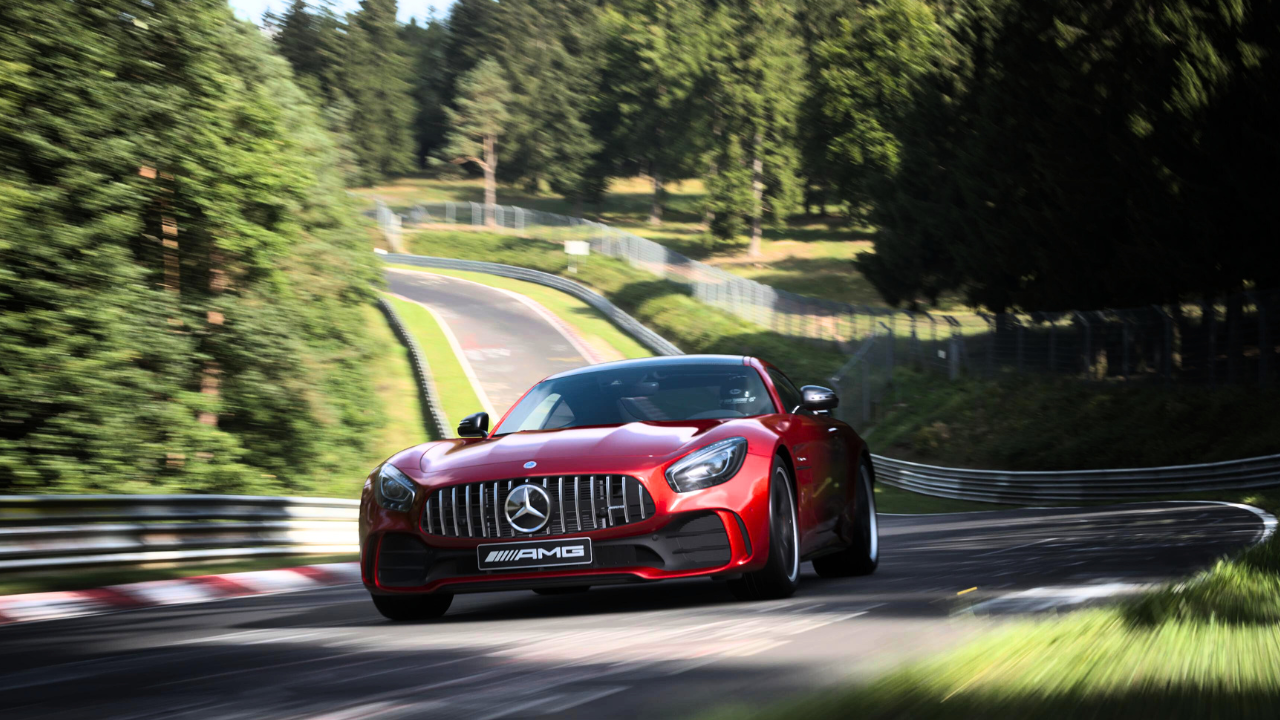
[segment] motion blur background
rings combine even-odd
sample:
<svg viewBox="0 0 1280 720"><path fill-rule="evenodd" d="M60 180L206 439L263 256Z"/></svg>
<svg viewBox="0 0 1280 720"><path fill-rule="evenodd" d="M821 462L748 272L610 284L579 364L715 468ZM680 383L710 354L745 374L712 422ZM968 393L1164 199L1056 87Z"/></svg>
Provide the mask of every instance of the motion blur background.
<svg viewBox="0 0 1280 720"><path fill-rule="evenodd" d="M1280 338L1280 178L1280 3L1267 0L489 0L325 3L206 0L3 0L0 4L0 493L224 493L356 497L367 471L393 451L425 439L408 359L375 304L386 281L372 248L503 263L573 276L688 352L752 353L776 362L802 383L849 377L854 419L877 451L900 459L1001 470L1087 469L1198 463L1280 453L1276 345ZM1213 571L1191 596L1168 591L1124 616L1089 617L1085 631L1041 628L1026 635L1048 646L1063 636L1087 637L1076 670L1109 651L1175 657L1230 640L1247 670L1168 672L1170 688L1248 686L1231 701L1248 710L1275 702L1280 553L1272 541ZM578 227L586 217L595 253L570 273L555 227ZM985 507L887 490L881 509L941 512ZM774 290L764 321L736 288ZM475 401L438 378L457 418ZM965 701L979 714L1004 697L990 687ZM1213 495L1275 508L1266 490ZM1085 679L1054 701L1095 697ZM1175 623L1161 647L1150 635L1160 622ZM1225 616L1231 638L1203 635Z"/></svg>

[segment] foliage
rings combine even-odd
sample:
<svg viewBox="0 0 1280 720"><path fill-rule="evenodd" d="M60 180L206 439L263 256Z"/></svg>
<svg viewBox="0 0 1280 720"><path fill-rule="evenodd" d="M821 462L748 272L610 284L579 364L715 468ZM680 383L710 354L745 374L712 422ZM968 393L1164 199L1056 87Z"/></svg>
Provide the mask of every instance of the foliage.
<svg viewBox="0 0 1280 720"><path fill-rule="evenodd" d="M255 29L234 21L224 4L213 0L146 7L122 0L88 5L66 1L8 3L0 9L0 183L0 428L0 488L9 491L289 491L366 463L366 435L380 420L365 407L370 382L363 367L364 326L361 311L375 277L339 184L333 146L313 106Z"/></svg>
<svg viewBox="0 0 1280 720"><path fill-rule="evenodd" d="M456 101L457 110L450 110L448 114L451 130L443 151L446 157L469 161L487 161L485 150L486 138L495 138L503 134L510 118L509 106L512 102L512 94L501 67L495 60L487 59L482 61L469 73L460 79Z"/></svg>
<svg viewBox="0 0 1280 720"><path fill-rule="evenodd" d="M409 64L396 22L396 0L361 0L361 8L349 20L342 69L344 90L353 105L351 128L354 149L367 182L409 172L413 169L413 138L410 128L415 113L409 80Z"/></svg>

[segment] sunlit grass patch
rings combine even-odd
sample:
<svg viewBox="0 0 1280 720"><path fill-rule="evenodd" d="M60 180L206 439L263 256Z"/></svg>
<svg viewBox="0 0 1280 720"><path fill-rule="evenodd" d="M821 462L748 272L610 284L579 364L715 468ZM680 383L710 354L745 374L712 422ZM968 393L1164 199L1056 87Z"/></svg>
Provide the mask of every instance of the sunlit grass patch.
<svg viewBox="0 0 1280 720"><path fill-rule="evenodd" d="M453 428L463 417L482 410L481 404L460 362L439 325L429 311L420 305L397 298L389 298L426 356L437 393L449 426L447 436L454 437Z"/></svg>

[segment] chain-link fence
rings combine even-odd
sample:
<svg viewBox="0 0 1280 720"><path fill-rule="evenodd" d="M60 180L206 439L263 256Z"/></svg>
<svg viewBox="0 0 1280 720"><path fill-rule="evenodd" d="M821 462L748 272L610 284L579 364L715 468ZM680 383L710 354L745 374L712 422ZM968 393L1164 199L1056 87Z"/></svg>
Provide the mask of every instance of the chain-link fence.
<svg viewBox="0 0 1280 720"><path fill-rule="evenodd" d="M590 242L591 252L617 258L686 289L695 298L752 323L799 340L835 346L855 357L866 348L880 348L878 358L896 357L898 364L915 366L954 378L962 374L989 376L1005 373L1057 374L1087 379L1165 382L1270 384L1275 378L1275 344L1280 335L1280 292L1249 292L1202 304L1156 305L1140 308L1048 313L929 313L829 301L777 289L692 259L658 243L617 228L589 220L511 206L450 202L413 206L404 218L410 226L461 225L555 242L578 240ZM399 226L384 223L384 231L398 236ZM889 369L871 377L893 377Z"/></svg>

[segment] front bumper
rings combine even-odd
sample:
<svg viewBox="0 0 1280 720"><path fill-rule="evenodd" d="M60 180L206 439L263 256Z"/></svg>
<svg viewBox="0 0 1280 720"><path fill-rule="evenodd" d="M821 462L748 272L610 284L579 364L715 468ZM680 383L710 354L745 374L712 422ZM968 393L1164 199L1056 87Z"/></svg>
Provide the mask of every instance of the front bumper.
<svg viewBox="0 0 1280 720"><path fill-rule="evenodd" d="M692 493L674 493L663 480L639 474L653 499L654 514L639 522L583 532L515 538L443 537L427 532L421 520L422 502L409 513L392 513L378 506L366 491L361 511L361 565L363 582L370 592L381 594L447 592L452 593L495 591L555 586L590 585L651 581L698 576L731 576L760 569L768 555L768 469L771 459L749 456L736 477L724 484ZM563 539L586 536L592 540L593 560L589 565L514 570L482 571L477 566L477 546L512 542ZM438 491L451 487L443 484L432 489Z"/></svg>

